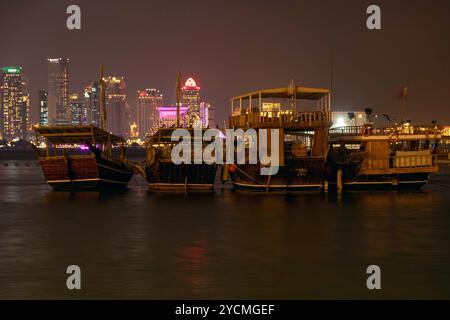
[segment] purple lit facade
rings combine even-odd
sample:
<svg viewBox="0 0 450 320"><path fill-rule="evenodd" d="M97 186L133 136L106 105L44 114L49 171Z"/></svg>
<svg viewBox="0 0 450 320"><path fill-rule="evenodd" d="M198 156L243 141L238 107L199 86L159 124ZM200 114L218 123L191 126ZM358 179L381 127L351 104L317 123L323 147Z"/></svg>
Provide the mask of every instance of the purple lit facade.
<svg viewBox="0 0 450 320"><path fill-rule="evenodd" d="M157 107L160 119L160 123L165 126L172 126L176 124L177 116L177 107L175 106L160 106L162 107ZM189 107L184 106L180 106L180 116L182 125L185 126L187 122L187 115L189 108Z"/></svg>

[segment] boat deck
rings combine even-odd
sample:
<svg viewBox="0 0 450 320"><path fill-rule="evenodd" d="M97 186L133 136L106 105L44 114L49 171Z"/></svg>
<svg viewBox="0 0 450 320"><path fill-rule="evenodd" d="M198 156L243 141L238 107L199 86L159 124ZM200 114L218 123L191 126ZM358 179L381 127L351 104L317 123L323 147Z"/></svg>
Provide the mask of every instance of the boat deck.
<svg viewBox="0 0 450 320"><path fill-rule="evenodd" d="M252 112L241 115L235 115L230 118L230 126L236 128L252 128L256 129L265 128L282 128L285 130L312 130L318 127L330 127L332 123L331 120L331 112L327 111L313 111L309 112L299 111L283 111L279 112Z"/></svg>

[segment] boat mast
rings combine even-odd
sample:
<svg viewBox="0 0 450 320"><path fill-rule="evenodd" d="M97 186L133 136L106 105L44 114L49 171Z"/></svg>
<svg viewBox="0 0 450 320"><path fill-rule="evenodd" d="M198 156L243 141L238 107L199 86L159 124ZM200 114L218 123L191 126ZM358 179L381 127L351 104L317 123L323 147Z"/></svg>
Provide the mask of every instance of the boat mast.
<svg viewBox="0 0 450 320"><path fill-rule="evenodd" d="M328 108L326 108L326 111L329 112L331 111L331 95L333 94L334 90L333 86L334 82L333 83L334 77L334 52L333 50L331 57L331 61L330 80L330 92L328 95L328 100L326 103L327 106L328 104Z"/></svg>
<svg viewBox="0 0 450 320"><path fill-rule="evenodd" d="M291 108L292 112L296 112L297 88L293 79L292 79L290 84L289 87L289 93L291 96Z"/></svg>
<svg viewBox="0 0 450 320"><path fill-rule="evenodd" d="M99 81L100 97L100 128L103 130L105 130L105 92L104 88L103 69L103 64L101 64L100 67L100 77Z"/></svg>
<svg viewBox="0 0 450 320"><path fill-rule="evenodd" d="M401 117L401 123L404 124L405 122L405 111L407 106L407 102L409 87L410 85L409 80L404 86L400 94L400 99L402 100Z"/></svg>
<svg viewBox="0 0 450 320"><path fill-rule="evenodd" d="M181 123L180 114L180 106L181 86L180 81L181 76L181 72L179 70L177 73L177 98L176 113L177 111L176 120L176 126L179 127L180 127L180 121Z"/></svg>

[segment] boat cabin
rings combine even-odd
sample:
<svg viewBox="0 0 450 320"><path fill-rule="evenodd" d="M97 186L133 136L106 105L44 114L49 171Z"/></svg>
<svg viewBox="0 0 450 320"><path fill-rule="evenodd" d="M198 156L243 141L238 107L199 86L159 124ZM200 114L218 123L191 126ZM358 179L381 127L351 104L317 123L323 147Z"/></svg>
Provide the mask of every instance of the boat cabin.
<svg viewBox="0 0 450 320"><path fill-rule="evenodd" d="M231 128L254 129L280 129L281 142L280 149L284 154L280 155L280 159L312 157L326 157L328 137L328 130L331 125L331 93L329 89L301 87L293 84L285 88L279 88L256 91L231 98L231 115L229 123Z"/></svg>
<svg viewBox="0 0 450 320"><path fill-rule="evenodd" d="M437 167L435 163L436 154L435 150L441 138L441 134L437 127L423 126L407 126L391 128L376 128L372 125L366 125L362 126L352 126L330 129L330 140L332 151L341 162L360 159L361 161L359 175L366 175L393 174L416 172L419 167L421 171L432 172L437 172Z"/></svg>

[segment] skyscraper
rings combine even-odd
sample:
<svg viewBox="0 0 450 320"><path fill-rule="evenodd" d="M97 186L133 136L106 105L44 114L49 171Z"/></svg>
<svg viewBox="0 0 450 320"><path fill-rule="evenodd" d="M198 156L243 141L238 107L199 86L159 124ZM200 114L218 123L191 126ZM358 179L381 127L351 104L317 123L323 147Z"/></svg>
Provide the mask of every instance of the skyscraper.
<svg viewBox="0 0 450 320"><path fill-rule="evenodd" d="M12 139L16 138L25 139L27 135L30 126L29 117L30 100L26 82L21 67L12 66L2 68L1 87L1 119L1 127L2 137L5 139Z"/></svg>
<svg viewBox="0 0 450 320"><path fill-rule="evenodd" d="M208 122L206 127L213 128L217 127L216 126L215 117L215 112L214 107L210 106L212 105L208 103L209 107L208 108L208 112L207 116Z"/></svg>
<svg viewBox="0 0 450 320"><path fill-rule="evenodd" d="M124 113L125 117L123 120L122 124L124 127L124 133L121 135L125 138L129 138L131 134L131 106L127 103L129 102L125 101L125 111Z"/></svg>
<svg viewBox="0 0 450 320"><path fill-rule="evenodd" d="M100 105L99 88L98 81L94 81L86 87L84 91L83 102L83 108L86 113L86 120L87 124L91 124L95 126L100 127L101 123Z"/></svg>
<svg viewBox="0 0 450 320"><path fill-rule="evenodd" d="M197 126L201 126L200 115L200 87L198 86L193 78L188 78L185 84L182 88L182 105L188 108L188 113L189 121L190 125Z"/></svg>
<svg viewBox="0 0 450 320"><path fill-rule="evenodd" d="M134 122L130 124L130 138L134 139L139 138L138 128L138 124L137 126L136 122Z"/></svg>
<svg viewBox="0 0 450 320"><path fill-rule="evenodd" d="M69 59L61 58L54 59L52 58L48 58L48 120L50 125L71 125L71 112L68 97L68 71Z"/></svg>
<svg viewBox="0 0 450 320"><path fill-rule="evenodd" d="M159 119L158 108L163 105L163 96L161 92L157 89L146 89L144 90L139 90L137 100L137 117L139 137L144 138L145 136L150 130L158 119Z"/></svg>
<svg viewBox="0 0 450 320"><path fill-rule="evenodd" d="M210 103L206 102L201 102L200 105L200 110L199 114L200 118L201 126L205 128L213 128L215 124L214 123L214 111Z"/></svg>
<svg viewBox="0 0 450 320"><path fill-rule="evenodd" d="M71 110L71 125L75 126L78 125L83 125L87 124L87 114L83 105L82 97L78 93L74 93L69 95L69 103Z"/></svg>
<svg viewBox="0 0 450 320"><path fill-rule="evenodd" d="M38 94L39 96L39 125L42 126L48 126L48 93L45 91L41 90L40 89Z"/></svg>
<svg viewBox="0 0 450 320"><path fill-rule="evenodd" d="M125 100L126 96L125 91L126 85L123 77L104 77L105 89L105 121L106 119L105 127L106 129L116 135L125 137L129 131L130 113Z"/></svg>

